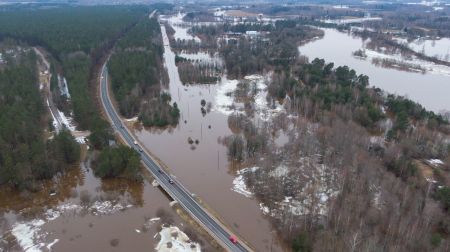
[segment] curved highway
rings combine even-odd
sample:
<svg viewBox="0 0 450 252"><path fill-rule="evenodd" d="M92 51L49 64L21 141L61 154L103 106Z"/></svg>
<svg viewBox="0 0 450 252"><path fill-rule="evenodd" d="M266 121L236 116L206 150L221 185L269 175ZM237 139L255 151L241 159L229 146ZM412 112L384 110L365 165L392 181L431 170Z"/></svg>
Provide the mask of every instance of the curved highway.
<svg viewBox="0 0 450 252"><path fill-rule="evenodd" d="M232 233L219 223L219 221L207 213L206 211L179 182L173 177L165 172L137 142L133 135L129 131L128 129L122 122L110 100L108 85L107 81L108 77L106 62L102 69L100 79L100 88L101 100L106 113L111 121L114 129L117 133L119 133L125 142L139 153L144 166L151 172L161 187L175 200L202 226L226 249L229 251L250 251L251 249L241 242L235 244L229 240Z"/></svg>

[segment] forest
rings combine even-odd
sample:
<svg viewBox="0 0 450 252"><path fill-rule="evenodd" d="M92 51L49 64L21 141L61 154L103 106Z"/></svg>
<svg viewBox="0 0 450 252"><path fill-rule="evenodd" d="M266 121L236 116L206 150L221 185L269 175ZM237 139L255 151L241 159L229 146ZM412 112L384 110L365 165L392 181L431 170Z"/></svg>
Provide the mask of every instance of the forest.
<svg viewBox="0 0 450 252"><path fill-rule="evenodd" d="M136 21L136 18L146 13L147 9L141 6L96 6L85 7L81 6L73 7L67 6L67 7L32 10L25 8L12 11L3 11L0 17L0 39L6 37L11 37L25 41L32 45L39 45L45 47L55 57L60 60L72 53L80 51L85 54L89 54L107 40L120 32L126 25Z"/></svg>
<svg viewBox="0 0 450 252"><path fill-rule="evenodd" d="M299 60L288 70L274 74L269 86L269 102L285 101L286 113L274 118L273 122L256 125L254 120L242 114L230 115L228 122L234 133L225 139L229 157L235 162L259 168L243 173L247 185L264 206L268 207L274 222L285 239L292 244L293 251L332 250L344 251L357 250L398 249L402 251L443 249L447 246L450 232L449 191L450 179L447 166L430 168L424 160L440 159L450 161L450 146L447 141L450 134L450 123L441 116L426 110L420 105L403 97L387 94L378 89L370 87L368 78L345 66L336 67L316 58L310 63ZM283 146L276 146L269 138L281 130L287 133L289 140ZM430 171L435 182L429 182L429 177L423 177Z"/></svg>
<svg viewBox="0 0 450 252"><path fill-rule="evenodd" d="M236 167L253 167L240 171L249 189L261 203L282 236L292 247L293 251L369 251L380 250L417 251L444 250L449 246L450 225L449 198L450 175L448 165L438 166L430 165L428 160L443 160L447 164L450 160L450 124L443 116L427 110L420 105L406 98L386 93L378 88L370 87L369 78L346 66L336 66L321 59L308 60L285 44L292 32L285 34L272 31L264 37L274 52L255 51L259 43L242 37L235 43L223 44L220 50L226 61L226 70L236 76L258 73L270 74L270 79L266 82L268 93L267 100L269 107L282 106L285 111L269 121L256 124L250 108L254 108L252 88L239 88L233 96L246 102L246 114L231 114L227 122L233 134L223 139L223 143L227 146L229 158ZM286 144L278 145L271 138L277 136L281 130L287 137ZM270 54L282 60L267 60ZM290 58L279 57L289 51ZM239 64L249 58L250 63ZM299 27L292 26L293 31Z"/></svg>
<svg viewBox="0 0 450 252"><path fill-rule="evenodd" d="M301 20L287 20L285 21L277 21L272 25L237 24L237 25L226 24L221 26L197 26L192 28L191 32L204 40L208 41L230 32L244 34L248 31L255 31L261 33L255 37L241 36L233 41L222 40L219 49L220 53L224 59L228 75L235 78L242 77L246 75L265 72L277 68L286 67L292 63L298 53L297 46L303 42L318 36L324 36L320 30L307 26L302 25Z"/></svg>
<svg viewBox="0 0 450 252"><path fill-rule="evenodd" d="M48 53L52 73L51 88L54 94L60 94L56 90L58 75L66 78L71 98L54 96L56 103L62 111L72 111L78 130L89 130L91 134L88 138L90 145L98 150L106 148L114 138L109 123L101 117L97 99L98 74L102 60L112 48L118 39L122 37L141 20L146 17L151 7L137 6L84 6L60 6L56 8L24 7L17 7L11 10L7 6L1 8L0 23L0 40L16 39L21 44L43 47ZM65 143L68 149L71 145L70 141L66 139L71 134L61 133L61 137L57 137L49 143L29 140L29 143L42 144L34 149L22 147L23 155L38 155L37 150L42 151L39 155L48 155L44 158L40 156L37 160L43 164L26 168L35 170L22 174L22 178L12 182L8 179L3 180L18 187L31 176L38 178L51 178L53 174L64 169L65 165L61 165L64 161L59 153L51 154L60 150L64 150L63 146L55 147ZM40 132L32 131L38 129L34 128L30 132L20 131L21 136L30 136L30 139L35 139ZM8 165L11 176L16 177L21 174L12 174L11 172L20 172L19 165ZM43 113L45 107L36 105L32 111ZM45 153L43 145L49 150ZM72 148L79 149L77 144ZM29 178L30 184L34 181ZM35 122L29 125L37 125ZM57 155L57 158L49 155ZM75 163L73 159L69 161Z"/></svg>
<svg viewBox="0 0 450 252"><path fill-rule="evenodd" d="M112 138L108 123L100 117L99 110L96 105L96 88L97 84L96 75L99 60L103 57L114 41L125 32L147 13L149 7L135 6L114 6L82 7L63 6L58 8L44 9L34 9L22 8L12 11L5 10L0 17L0 39L10 37L14 38L32 45L44 47L51 55L55 66L53 70L66 78L71 96L70 104L79 129L91 131L90 141L93 146L98 148L103 146Z"/></svg>
<svg viewBox="0 0 450 252"><path fill-rule="evenodd" d="M101 178L122 177L129 179L136 180L140 180L141 178L139 174L140 164L140 158L138 153L134 150L124 145L113 147L107 147L101 152L95 165L95 174Z"/></svg>
<svg viewBox="0 0 450 252"><path fill-rule="evenodd" d="M44 132L48 125L45 119L46 109L39 90L37 77L36 56L32 50L23 48L13 52L14 57L8 58L6 66L0 70L0 185L4 184L18 189L37 190L37 180L52 178L57 172L63 172L71 166L77 163L80 157L80 147L68 130L64 130L50 139L46 138Z"/></svg>
<svg viewBox="0 0 450 252"><path fill-rule="evenodd" d="M222 66L213 61L209 62L205 62L198 60L190 60L178 55L175 56L175 61L178 68L180 79L183 84L213 84L220 80L220 77L222 73Z"/></svg>
<svg viewBox="0 0 450 252"><path fill-rule="evenodd" d="M171 100L170 95L162 92L162 88L167 84L167 74L163 66L163 61L162 56L163 52L161 32L159 24L155 18L149 19L143 19L121 39L119 40L112 56L108 63L109 71L111 78L111 86L119 106L120 113L125 117L129 118L137 116L144 126L153 126L162 127L170 125L177 125L179 117L179 109L176 103L170 104Z"/></svg>

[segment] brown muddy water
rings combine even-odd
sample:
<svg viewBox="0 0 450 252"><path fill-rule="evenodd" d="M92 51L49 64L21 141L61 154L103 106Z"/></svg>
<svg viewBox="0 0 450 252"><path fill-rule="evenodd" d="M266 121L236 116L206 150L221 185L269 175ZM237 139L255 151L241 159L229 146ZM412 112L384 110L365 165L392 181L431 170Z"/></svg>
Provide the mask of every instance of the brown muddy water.
<svg viewBox="0 0 450 252"><path fill-rule="evenodd" d="M162 224L171 224L178 227L182 230L192 229L169 205L170 201L160 189L152 186L149 182L130 182L125 180L115 179L102 180L95 177L88 162L83 162L81 167L76 167L52 181L48 181L43 185L42 190L35 194L19 193L5 189L0 190L0 251L138 251L153 251L159 240L159 236L155 236L159 231ZM200 237L195 240L200 242L204 251L214 251L204 238Z"/></svg>
<svg viewBox="0 0 450 252"><path fill-rule="evenodd" d="M176 128L168 129L151 129L136 128L135 133L146 148L166 164L171 173L181 181L191 192L195 194L227 224L257 251L283 251L282 246L278 240L269 221L263 214L257 201L251 197L247 197L232 190L236 172L228 160L226 148L220 143L219 139L231 134L227 120L230 111L224 108L231 103L227 93L233 91L238 80L229 80L223 75L218 84L183 85L180 80L177 68L175 64L175 53L171 50L165 28L161 26L164 44L164 58L170 81L168 90L172 97L172 101L177 103L181 111L180 123ZM189 39L186 27L177 26L177 22L181 22L179 15L168 20L176 32L174 38L178 32L184 39ZM205 53L190 55L183 52L183 57L194 59L204 58L205 61L218 59ZM201 111L201 99L206 101L205 109L207 112L204 116ZM193 140L193 144L188 143L189 138ZM194 142L198 140L198 145Z"/></svg>
<svg viewBox="0 0 450 252"><path fill-rule="evenodd" d="M288 250L279 241L269 221L264 215L258 202L246 193L245 187L238 193L236 189L236 170L227 158L227 150L220 142L221 138L231 134L227 121L228 116L232 110L225 108L234 103L229 94L236 89L237 80L230 80L224 75L217 84L211 85L200 84L196 85L182 85L174 59L176 54L171 50L165 29L161 26L165 48L164 57L170 80L168 91L181 110L181 122L176 128L155 130L136 128L135 132L142 144L167 165L171 173L175 176L192 192L201 198L203 202L216 212L218 216L258 251L277 251ZM325 30L325 37L300 47L300 52L310 58L321 57L330 62L335 62L335 66L347 65L370 77L373 85L378 86L390 92L405 95L421 103L432 110L450 109L450 101L445 94L450 91L448 69L441 69L437 72L424 74L407 72L377 67L370 62L355 59L351 53L365 45L360 39L332 30ZM186 24L182 24L181 15L173 17L163 17L175 30L174 38L198 40L188 34ZM216 61L218 56L205 53L191 54L184 52L182 56L193 60ZM287 142L288 136L281 131L272 139L276 145L282 145ZM256 106L264 106L264 91L255 101ZM201 108L202 98L210 105L205 106L207 113L202 115ZM339 46L340 50L336 50L336 41L342 42ZM190 144L188 138L200 143ZM254 120L266 120L259 115ZM258 77L248 76L249 80Z"/></svg>

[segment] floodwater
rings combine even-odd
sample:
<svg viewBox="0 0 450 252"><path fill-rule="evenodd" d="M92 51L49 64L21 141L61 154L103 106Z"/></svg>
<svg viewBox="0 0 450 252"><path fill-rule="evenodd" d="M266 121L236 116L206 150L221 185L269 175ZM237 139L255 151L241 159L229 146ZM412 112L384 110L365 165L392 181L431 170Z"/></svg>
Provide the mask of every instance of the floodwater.
<svg viewBox="0 0 450 252"><path fill-rule="evenodd" d="M12 192L5 189L0 191L0 251L47 251L52 249L56 251L121 251L125 250L140 251L153 251L159 240L155 236L162 224L171 223L183 230L188 227L169 205L169 200L160 190L145 181L141 183L133 182L117 179L102 180L95 177L91 169L84 162L81 167L74 167L66 173L53 181L47 181L38 193L31 195ZM162 219L154 219L161 211L166 217ZM212 250L208 243L202 240L206 250Z"/></svg>
<svg viewBox="0 0 450 252"><path fill-rule="evenodd" d="M407 45L409 47L415 51L423 53L428 56L437 58L441 60L450 61L450 38L430 39L425 39L421 38L410 41L400 38L396 38L396 40Z"/></svg>
<svg viewBox="0 0 450 252"><path fill-rule="evenodd" d="M317 58L322 58L329 62L334 62L335 66L339 66L346 65L354 69L359 74L364 74L369 76L371 85L378 87L392 93L403 95L421 104L426 108L438 112L442 110L450 110L450 100L448 95L450 92L450 76L443 74L425 73L427 74L416 73L384 68L373 65L370 61L361 60L352 56L352 52L362 48L364 43L362 39L333 29L323 29L325 33L323 38L311 42L299 47L300 54L307 56L310 60Z"/></svg>
<svg viewBox="0 0 450 252"><path fill-rule="evenodd" d="M181 111L180 123L176 128L168 129L136 129L135 133L146 148L166 164L171 173L179 179L191 192L195 194L209 207L215 211L216 215L232 228L235 232L247 241L257 251L282 251L281 247L268 219L263 214L258 203L255 199L246 197L231 190L235 176L235 170L228 160L226 148L218 140L233 133L228 129L227 113L223 113L217 105L223 101L217 100L217 93L222 92L230 83L234 83L238 81L228 79L224 75L219 83L210 85L205 84L191 85L182 85L175 62L175 54L170 48L165 28L161 26L165 48L164 57L170 81L168 90L172 97L172 101L177 103ZM186 34L187 27L173 26L176 32L175 37L177 33ZM212 57L207 54L202 54L190 56L185 53L182 55L187 58ZM205 109L207 112L204 116L201 111L201 99L206 101ZM188 138L199 141L198 144L188 144ZM180 19L179 15L175 19Z"/></svg>
<svg viewBox="0 0 450 252"><path fill-rule="evenodd" d="M174 39L176 40L180 39L181 40L193 40L197 42L200 42L200 38L193 36L188 33L188 29L185 29L185 28L187 24L184 23L182 19L185 16L181 13L178 13L178 14L167 19L169 25L170 24L177 31L174 35ZM181 29L176 29L179 28Z"/></svg>
<svg viewBox="0 0 450 252"><path fill-rule="evenodd" d="M154 237L159 231L162 224L172 224L183 230L190 228L169 205L170 201L160 189L152 186L149 182L133 182L117 179L102 180L95 177L88 164L83 162L81 167L74 167L53 181L47 181L38 193L31 195L4 190L0 190L0 251L48 251L52 249L56 251L153 251L159 241L159 237ZM204 239L200 238L206 251L212 251L211 247ZM160 219L155 217L162 215L167 216Z"/></svg>
<svg viewBox="0 0 450 252"><path fill-rule="evenodd" d="M186 223L169 204L170 200L159 188L152 185L146 180L139 183L121 179L100 179L94 176L90 161L93 153L88 153L86 145L82 145L83 153L83 159L80 164L69 169L51 180L44 181L36 193L21 192L5 187L0 187L0 252L7 251L114 251L153 251L161 238L157 234L163 224L169 224L177 227L182 231L190 230L189 234L193 233L193 227ZM203 251L214 251L206 237L199 236L193 237L195 242L200 242Z"/></svg>

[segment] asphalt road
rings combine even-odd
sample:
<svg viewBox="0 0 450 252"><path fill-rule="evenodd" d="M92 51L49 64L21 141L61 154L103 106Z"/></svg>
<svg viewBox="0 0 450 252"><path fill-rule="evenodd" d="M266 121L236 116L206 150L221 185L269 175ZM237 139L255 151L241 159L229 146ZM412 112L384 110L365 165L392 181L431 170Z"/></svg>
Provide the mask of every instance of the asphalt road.
<svg viewBox="0 0 450 252"><path fill-rule="evenodd" d="M193 195L173 177L165 172L146 152L139 144L140 143L135 144L136 139L134 137L128 130L128 129L122 122L110 100L109 95L109 90L107 84L108 72L105 64L102 69L100 84L101 99L106 112L112 123L114 129L122 136L126 143L138 152L144 165L153 175L161 187L175 200L225 248L229 251L247 251L251 250L240 242L236 244L232 243L229 239L232 234L227 230L214 218L206 212L206 210L197 203L192 196ZM168 182L171 179L173 183Z"/></svg>

